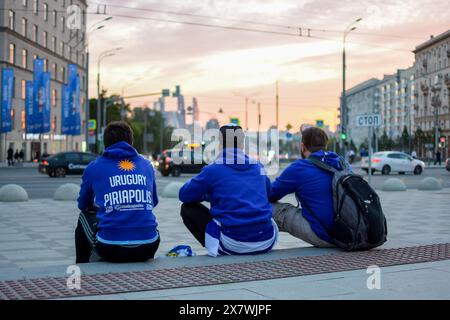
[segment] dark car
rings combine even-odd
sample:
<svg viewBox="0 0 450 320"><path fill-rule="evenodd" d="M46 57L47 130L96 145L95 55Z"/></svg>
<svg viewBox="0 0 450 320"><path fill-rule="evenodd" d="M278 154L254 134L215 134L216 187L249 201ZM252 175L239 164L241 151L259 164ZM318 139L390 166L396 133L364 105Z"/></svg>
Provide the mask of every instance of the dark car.
<svg viewBox="0 0 450 320"><path fill-rule="evenodd" d="M185 151L183 155L183 150L179 149L172 149L168 150L164 150L160 156L158 160L158 169L163 176L173 175L171 176L177 177L181 175L181 173L199 173L203 167L208 164L203 160L202 152L194 152L193 150ZM174 157L178 159L178 161L174 161Z"/></svg>
<svg viewBox="0 0 450 320"><path fill-rule="evenodd" d="M38 170L42 173L47 174L51 177L62 177L66 175L77 174L82 174L90 162L96 159L97 155L93 153L79 152L62 152L49 157L42 160L39 164Z"/></svg>
<svg viewBox="0 0 450 320"><path fill-rule="evenodd" d="M446 170L450 172L450 158L447 158L445 164L445 166Z"/></svg>

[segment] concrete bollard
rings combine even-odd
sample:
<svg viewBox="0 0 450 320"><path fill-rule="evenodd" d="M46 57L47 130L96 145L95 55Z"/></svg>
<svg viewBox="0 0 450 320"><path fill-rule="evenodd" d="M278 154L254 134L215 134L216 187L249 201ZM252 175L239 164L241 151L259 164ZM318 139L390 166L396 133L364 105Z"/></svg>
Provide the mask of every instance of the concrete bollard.
<svg viewBox="0 0 450 320"><path fill-rule="evenodd" d="M440 181L433 177L426 177L428 178L424 178L420 183L418 187L419 190L424 190L429 191L436 190L440 190L442 189L442 185Z"/></svg>
<svg viewBox="0 0 450 320"><path fill-rule="evenodd" d="M390 178L386 180L385 180L382 186L382 190L385 191L406 191L406 185L400 179L396 178Z"/></svg>
<svg viewBox="0 0 450 320"><path fill-rule="evenodd" d="M18 185L14 184L9 184L2 186L0 189L0 202L18 202L27 201L29 200L28 195L25 189L22 187Z"/></svg>
<svg viewBox="0 0 450 320"><path fill-rule="evenodd" d="M78 199L80 188L80 186L76 184L71 183L67 183L62 185L58 187L54 194L53 200L63 201L75 201Z"/></svg>
<svg viewBox="0 0 450 320"><path fill-rule="evenodd" d="M178 198L179 191L180 189L183 185L183 183L177 182L171 182L164 188L162 193L162 197L169 198Z"/></svg>

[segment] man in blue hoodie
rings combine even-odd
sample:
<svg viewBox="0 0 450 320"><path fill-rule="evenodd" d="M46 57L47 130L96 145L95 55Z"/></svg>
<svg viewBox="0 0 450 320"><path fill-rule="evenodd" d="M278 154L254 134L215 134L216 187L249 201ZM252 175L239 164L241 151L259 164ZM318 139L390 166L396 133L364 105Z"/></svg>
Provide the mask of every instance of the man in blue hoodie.
<svg viewBox="0 0 450 320"><path fill-rule="evenodd" d="M183 203L181 210L181 214L184 224L199 242L207 249L210 256L237 254L252 254L269 252L277 241L278 231L276 224L273 220L271 206L268 200L268 194L270 190L270 181L266 175L261 164L247 156L244 152L244 134L241 127L233 125L228 125L220 128L220 140L219 155L215 161L202 169L201 173L189 181L180 189L179 198ZM199 202L210 201L210 210Z"/></svg>
<svg viewBox="0 0 450 320"><path fill-rule="evenodd" d="M342 170L338 154L328 151L324 151L328 142L327 134L321 128L311 127L302 131L302 141L301 146L302 158L294 162L284 170L280 176L272 183L270 200L273 204L273 216L280 230L288 233L308 243L318 247L333 247L333 241L327 231L332 227L335 215L333 207L332 180L332 174L319 168L309 161L307 157L316 157L338 170ZM275 202L293 192L302 207L298 208L290 204Z"/></svg>
<svg viewBox="0 0 450 320"><path fill-rule="evenodd" d="M106 261L115 262L132 262L145 261L154 257L159 245L159 234L157 228L157 222L152 210L158 204L158 200L153 167L149 161L145 159L132 147L133 141L133 132L129 125L124 122L111 122L104 131L104 141L105 149L102 155L88 165L84 172L78 202L78 207L81 211L75 233L76 255L76 263L87 263L93 249Z"/></svg>

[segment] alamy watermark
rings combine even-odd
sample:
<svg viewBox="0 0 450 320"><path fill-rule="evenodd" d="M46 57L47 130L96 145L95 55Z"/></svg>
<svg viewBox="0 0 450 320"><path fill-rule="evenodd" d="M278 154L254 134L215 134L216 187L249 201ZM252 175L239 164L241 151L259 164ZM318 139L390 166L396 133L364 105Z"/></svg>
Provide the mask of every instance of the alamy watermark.
<svg viewBox="0 0 450 320"><path fill-rule="evenodd" d="M82 14L83 14L81 9L80 6L76 5L71 5L67 7L66 12L67 15L66 20L66 25L68 29L73 30L78 30L82 28Z"/></svg>
<svg viewBox="0 0 450 320"><path fill-rule="evenodd" d="M69 275L66 282L66 285L69 290L80 290L81 288L81 270L79 266L75 265L69 265L67 268L66 273Z"/></svg>
<svg viewBox="0 0 450 320"><path fill-rule="evenodd" d="M371 275L367 278L366 283L367 289L372 290L380 290L381 288L381 268L376 265L372 265L367 267L366 273Z"/></svg>
<svg viewBox="0 0 450 320"><path fill-rule="evenodd" d="M171 158L174 164L200 164L204 163L208 164L212 163L223 164L254 164L259 163L263 165L265 170L261 170L261 174L265 174L272 175L277 173L279 169L279 134L278 130L273 129L266 132L244 134L242 130L237 130L227 129L225 135L226 146L222 144L223 136L219 129L210 129L204 130L197 126L193 131L185 129L175 129L172 134L171 141L177 143L171 150ZM232 148L237 144L248 157L241 156L237 156L233 153L228 153L222 156L222 150L225 148Z"/></svg>

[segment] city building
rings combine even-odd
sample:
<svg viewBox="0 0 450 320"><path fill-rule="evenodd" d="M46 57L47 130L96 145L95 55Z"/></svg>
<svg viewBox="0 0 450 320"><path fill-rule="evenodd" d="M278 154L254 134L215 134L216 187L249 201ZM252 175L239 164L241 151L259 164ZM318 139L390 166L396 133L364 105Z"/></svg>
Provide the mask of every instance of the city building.
<svg viewBox="0 0 450 320"><path fill-rule="evenodd" d="M0 162L5 160L5 150L10 147L24 150L26 160L30 160L37 155L47 153L51 154L67 150L82 150L86 149L85 134L86 127L85 116L86 78L86 51L84 38L86 30L86 11L87 5L85 0L16 0L14 1L0 1L0 68L13 68L15 77L14 82L12 112L12 131L2 135L0 139ZM52 103L51 118L51 132L43 134L26 134L24 105L25 101L25 82L33 79L33 63L36 58L44 59L44 71L51 71L51 96ZM63 84L67 82L68 64L76 64L81 84L81 135L68 137L61 134L61 89ZM67 22L68 18L67 9L71 4L79 7L79 23L76 28L69 27Z"/></svg>
<svg viewBox="0 0 450 320"><path fill-rule="evenodd" d="M400 69L394 74L384 76L377 86L379 95L378 101L379 105L378 112L373 113L380 113L382 117L382 125L377 129L381 135L384 131L391 139L396 139L401 136L405 127L410 134L415 131L414 120L414 113L415 94L416 90L414 78L414 66L407 69Z"/></svg>
<svg viewBox="0 0 450 320"><path fill-rule="evenodd" d="M417 152L423 156L428 148L436 152L439 148L445 156L450 156L449 140L450 138L450 65L450 30L447 31L437 36L431 36L429 40L417 46L414 51L415 57L415 75L417 87L416 116L415 120L417 125L431 140L425 142ZM439 142L441 137L445 138L445 142ZM436 127L438 130L438 134L436 138Z"/></svg>
<svg viewBox="0 0 450 320"><path fill-rule="evenodd" d="M379 112L379 86L380 80L373 78L357 85L346 91L347 119L347 130L348 140L353 142L358 149L360 145L368 140L368 128L356 126L356 116L366 114L373 114Z"/></svg>

